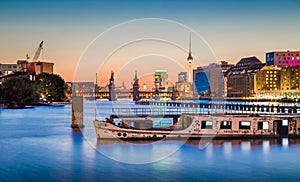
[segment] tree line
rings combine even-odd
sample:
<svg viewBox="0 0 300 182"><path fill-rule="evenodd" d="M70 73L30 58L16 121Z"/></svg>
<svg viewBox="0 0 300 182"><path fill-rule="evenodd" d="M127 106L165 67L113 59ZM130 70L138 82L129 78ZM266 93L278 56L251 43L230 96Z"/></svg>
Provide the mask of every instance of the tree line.
<svg viewBox="0 0 300 182"><path fill-rule="evenodd" d="M31 105L38 102L42 101L47 102L54 102L65 101L66 95L67 86L65 82L61 76L54 74L41 73L43 74L36 75L33 81L29 80L28 76L22 76L7 78L0 86L0 99L4 103L8 104L13 107L17 106L18 107L23 107L27 105Z"/></svg>

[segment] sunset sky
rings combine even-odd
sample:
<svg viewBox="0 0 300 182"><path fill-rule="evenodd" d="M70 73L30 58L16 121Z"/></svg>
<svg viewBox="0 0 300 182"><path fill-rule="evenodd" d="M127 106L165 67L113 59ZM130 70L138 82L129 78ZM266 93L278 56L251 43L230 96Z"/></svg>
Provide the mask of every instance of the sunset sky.
<svg viewBox="0 0 300 182"><path fill-rule="evenodd" d="M18 1L14 0L0 0L0 63L13 63L20 59L24 59L27 53L32 56L37 48L40 41L44 40L44 49L41 58L46 61L55 62L55 72L63 76L66 81L73 81L78 66L84 57L84 53L88 52L90 47L99 35L110 28L121 23L135 19L150 18L158 18L170 20L187 26L203 38L215 57L198 57L200 64L204 65L213 62L223 60L235 63L241 58L254 55L264 62L266 52L276 50L300 50L300 0L275 1L267 0L254 0L250 1L232 0L187 1L181 0L154 0L150 1L132 0L91 1L77 0L72 1L64 0L53 0L49 1L37 0ZM138 41L133 47L128 46L111 56L111 61L97 67L96 71L86 68L90 75L81 80L89 81L94 79L91 75L95 75L95 71L99 73L99 83L103 84L107 83L109 72L114 69L118 77L117 81L119 85L123 80L128 87L134 75L135 67L141 66L139 73L145 76L159 68L168 70L171 79L176 81L177 71L185 68L184 62L187 56L186 52L188 48L188 31L181 34L168 31L170 37L174 34L174 39L178 39L179 46L167 43L163 41L159 44L147 41L140 45ZM103 42L96 52L94 56L100 59L110 55L101 55L101 50L105 49L105 45L110 43L110 39L117 39L132 35L123 34L115 34L111 37L107 34L107 42ZM173 69L168 68L170 59L177 64ZM144 29L148 32L150 28L146 26L131 34L137 34ZM200 51L194 50L195 54L203 55L207 54ZM130 55L141 47L140 52L131 57ZM144 62L157 66L143 66ZM192 45L197 49L197 39ZM160 62L166 63L160 68ZM106 72L101 76L101 69ZM131 64L130 69L124 69ZM123 62L117 62L122 58ZM174 50L174 55L170 54Z"/></svg>

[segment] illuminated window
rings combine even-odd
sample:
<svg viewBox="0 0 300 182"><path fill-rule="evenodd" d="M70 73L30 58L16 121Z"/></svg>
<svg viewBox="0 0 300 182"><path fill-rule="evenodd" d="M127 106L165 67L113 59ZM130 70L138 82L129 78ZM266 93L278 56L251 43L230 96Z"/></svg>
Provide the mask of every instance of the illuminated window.
<svg viewBox="0 0 300 182"><path fill-rule="evenodd" d="M267 122L258 122L258 130L268 130L269 128L269 123Z"/></svg>
<svg viewBox="0 0 300 182"><path fill-rule="evenodd" d="M250 129L250 122L248 121L240 121L239 124L239 129Z"/></svg>
<svg viewBox="0 0 300 182"><path fill-rule="evenodd" d="M212 122L210 121L202 121L201 124L201 129L212 129Z"/></svg>

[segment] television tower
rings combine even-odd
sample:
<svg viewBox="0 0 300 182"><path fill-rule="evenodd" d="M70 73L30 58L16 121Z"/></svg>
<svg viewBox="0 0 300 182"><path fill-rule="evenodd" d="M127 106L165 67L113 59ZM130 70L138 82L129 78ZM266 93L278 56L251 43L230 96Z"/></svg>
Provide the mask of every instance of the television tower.
<svg viewBox="0 0 300 182"><path fill-rule="evenodd" d="M187 58L188 64L188 82L192 82L192 68L191 64L193 61L193 59L191 49L191 33L190 31L189 38L189 53Z"/></svg>

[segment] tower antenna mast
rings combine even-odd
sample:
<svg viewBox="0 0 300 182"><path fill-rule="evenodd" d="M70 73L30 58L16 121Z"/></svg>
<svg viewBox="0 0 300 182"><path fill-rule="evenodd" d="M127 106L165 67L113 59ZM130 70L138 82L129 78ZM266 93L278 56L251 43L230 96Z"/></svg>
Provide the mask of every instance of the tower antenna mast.
<svg viewBox="0 0 300 182"><path fill-rule="evenodd" d="M191 56L191 31L189 34L189 53Z"/></svg>
<svg viewBox="0 0 300 182"><path fill-rule="evenodd" d="M192 73L191 73L192 71L191 64L193 61L193 59L191 51L191 31L189 34L189 51L187 59L188 65L188 82L192 82Z"/></svg>

